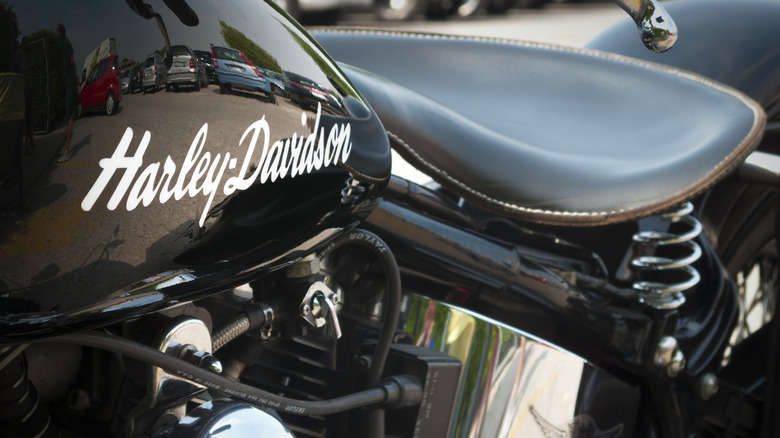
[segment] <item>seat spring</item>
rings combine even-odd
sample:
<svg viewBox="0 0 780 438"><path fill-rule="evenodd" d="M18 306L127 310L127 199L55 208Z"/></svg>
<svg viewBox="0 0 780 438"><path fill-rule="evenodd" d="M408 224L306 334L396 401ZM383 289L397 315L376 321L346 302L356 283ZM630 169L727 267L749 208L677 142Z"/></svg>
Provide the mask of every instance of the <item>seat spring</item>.
<svg viewBox="0 0 780 438"><path fill-rule="evenodd" d="M690 214L693 210L693 205L689 202L678 208L665 212L658 217L663 221L672 224L682 224L685 230L681 232L657 231L640 231L633 236L634 256L629 264L639 280L633 283L633 288L640 293L640 301L649 306L661 309L673 309L683 305L686 299L684 292L696 286L701 280L700 274L691 265L701 257L702 253L701 247L693 241L702 231L701 223ZM661 248L672 249L683 255L671 257L654 255ZM641 280L642 273L657 277L677 276L676 280Z"/></svg>

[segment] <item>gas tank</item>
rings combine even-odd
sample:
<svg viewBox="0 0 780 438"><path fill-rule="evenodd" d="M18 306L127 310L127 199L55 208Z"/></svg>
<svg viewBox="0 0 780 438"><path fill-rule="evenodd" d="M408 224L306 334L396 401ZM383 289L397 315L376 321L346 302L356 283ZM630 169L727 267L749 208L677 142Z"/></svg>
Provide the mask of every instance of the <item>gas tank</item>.
<svg viewBox="0 0 780 438"><path fill-rule="evenodd" d="M246 0L215 2L207 0L47 1L12 0L0 4L0 191L0 342L16 341L98 326L198 298L253 279L307 255L364 218L390 174L390 152L383 126L358 92L306 31L270 1Z"/></svg>

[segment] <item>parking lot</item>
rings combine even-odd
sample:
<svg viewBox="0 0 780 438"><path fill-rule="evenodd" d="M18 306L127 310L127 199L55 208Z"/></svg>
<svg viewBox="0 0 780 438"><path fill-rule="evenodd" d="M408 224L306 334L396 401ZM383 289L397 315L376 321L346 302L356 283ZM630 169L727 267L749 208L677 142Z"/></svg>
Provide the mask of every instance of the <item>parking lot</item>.
<svg viewBox="0 0 780 438"><path fill-rule="evenodd" d="M550 3L539 9L514 8L501 15L478 14L470 18L451 17L445 20L427 20L420 17L412 21L400 22L378 21L375 14L365 13L344 14L336 25L340 26L391 29L402 31L423 32L521 40L580 47L606 29L618 20L630 19L626 13L612 2ZM393 173L419 183L424 183L430 180L428 176L420 172L393 152Z"/></svg>
<svg viewBox="0 0 780 438"><path fill-rule="evenodd" d="M375 14L365 13L344 14L337 24L341 26L377 27L401 30L516 39L574 46L581 46L620 19L628 19L626 13L612 2L579 2L577 3L552 3L538 9L514 8L501 15L489 15L485 13L468 18L452 17L445 20L426 20L422 18L407 22L399 22L377 21Z"/></svg>

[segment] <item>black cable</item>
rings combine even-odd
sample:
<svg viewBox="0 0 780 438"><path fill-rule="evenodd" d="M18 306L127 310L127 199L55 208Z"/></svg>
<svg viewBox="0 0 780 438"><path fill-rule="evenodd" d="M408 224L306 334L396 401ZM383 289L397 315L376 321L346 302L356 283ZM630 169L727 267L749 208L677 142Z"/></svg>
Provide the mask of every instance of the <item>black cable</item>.
<svg viewBox="0 0 780 438"><path fill-rule="evenodd" d="M394 256L387 245L376 235L368 231L357 229L338 239L332 244L327 247L319 254L320 258L345 244L357 244L369 248L374 254L378 256L383 267L388 281L388 288L384 297L383 324L377 345L367 374L366 383L369 388L380 384L385 363L389 353L398 323L401 304L401 280L399 268Z"/></svg>
<svg viewBox="0 0 780 438"><path fill-rule="evenodd" d="M330 400L320 401L302 401L280 396L254 387L236 382L139 343L123 338L98 332L81 332L40 340L47 343L58 342L81 345L115 352L161 368L174 375L190 380L244 401L281 412L299 415L326 415L387 402L394 403L404 394L404 388L399 386L398 380L389 380L382 386Z"/></svg>

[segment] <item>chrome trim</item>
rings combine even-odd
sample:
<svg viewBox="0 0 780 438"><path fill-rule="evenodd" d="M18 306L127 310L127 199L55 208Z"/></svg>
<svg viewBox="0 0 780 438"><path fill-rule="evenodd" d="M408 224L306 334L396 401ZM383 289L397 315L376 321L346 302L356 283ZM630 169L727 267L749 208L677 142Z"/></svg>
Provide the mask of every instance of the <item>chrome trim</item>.
<svg viewBox="0 0 780 438"><path fill-rule="evenodd" d="M205 386L170 373L158 367L150 366L147 372L147 379L146 394L139 404L130 412L125 428L125 435L134 437L141 416L157 407L168 406L166 413L180 419L187 413L185 403L192 397L205 389ZM174 320L164 327L151 346L167 354L178 355L182 347L189 346L201 352L212 352L212 344L209 329L201 320L194 318L184 318L180 320Z"/></svg>
<svg viewBox="0 0 780 438"><path fill-rule="evenodd" d="M614 0L614 2L627 12L636 23L643 44L649 49L656 52L664 52L670 49L676 42L678 33L676 25L664 8L655 0Z"/></svg>
<svg viewBox="0 0 780 438"><path fill-rule="evenodd" d="M313 327L320 328L325 327L327 335L333 339L337 339L341 338L342 334L338 318L336 303L339 301L337 294L324 283L319 281L311 285L303 299L299 307L299 315Z"/></svg>
<svg viewBox="0 0 780 438"><path fill-rule="evenodd" d="M170 435L171 438L181 437L194 438L242 438L260 436L267 438L296 438L278 418L263 410L243 402L238 402L225 399L218 399L203 404L192 411L177 424Z"/></svg>
<svg viewBox="0 0 780 438"><path fill-rule="evenodd" d="M411 335L416 345L443 352L459 359L463 365L454 411L450 427L450 437L545 437L530 411L531 407L552 423L564 425L570 423L575 416L577 398L584 368L588 364L584 359L518 330L470 311L415 295L406 295L402 304L401 328Z"/></svg>
<svg viewBox="0 0 780 438"><path fill-rule="evenodd" d="M696 286L701 280L700 274L691 265L701 257L702 253L701 247L693 240L702 232L702 224L691 215L694 206L688 202L674 210L667 211L657 217L662 221L670 224L681 223L688 229L682 232L654 231L641 231L633 236L630 265L637 278L632 287L641 294L640 301L648 306L659 309L676 309L686 302L684 292ZM660 248L673 246L679 248L687 255L674 258L654 255ZM655 276L653 280L641 280L642 272L651 274L656 273L668 273L672 275L662 277Z"/></svg>
<svg viewBox="0 0 780 438"><path fill-rule="evenodd" d="M186 346L193 346L197 351L212 352L211 336L208 328L200 319L192 318L180 322L171 327L161 337L154 347L163 352L171 354L178 354L181 347ZM158 367L152 367L149 389L148 400L153 406L181 398L186 395L194 394L206 387L170 373Z"/></svg>

